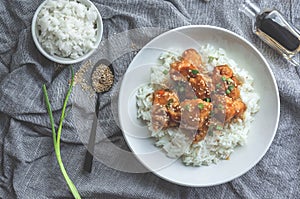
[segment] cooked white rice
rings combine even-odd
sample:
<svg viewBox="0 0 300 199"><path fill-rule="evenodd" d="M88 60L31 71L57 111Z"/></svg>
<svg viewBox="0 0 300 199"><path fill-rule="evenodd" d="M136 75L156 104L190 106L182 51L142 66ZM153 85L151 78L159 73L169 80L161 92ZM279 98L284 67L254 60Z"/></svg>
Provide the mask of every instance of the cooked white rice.
<svg viewBox="0 0 300 199"><path fill-rule="evenodd" d="M169 128L164 130L154 131L152 127L151 120L152 92L161 86L168 80L169 76L165 71L169 71L170 65L173 61L179 59L176 55L170 52L162 54L160 58L162 65L152 67L151 74L151 81L148 85L144 85L140 87L137 93L138 118L147 121L151 136L156 139L156 146L161 147L166 151L167 156L174 158L181 158L184 164L194 166L209 165L217 162L222 159L228 159L235 147L244 145L246 143L250 125L254 118L254 114L259 110L259 97L257 93L255 93L253 86L254 80L245 69L239 68L235 61L226 56L226 52L222 49L216 49L210 45L206 45L197 50L201 55L203 62L209 70L212 70L214 66L225 64L229 65L237 77L243 83L239 87L242 100L246 104L247 108L245 115L244 120L239 119L234 123L225 126L225 127L221 133L214 133L210 136L206 135L205 139L195 144L191 144L191 142L184 133L180 132L180 128ZM213 57L218 59L212 59Z"/></svg>
<svg viewBox="0 0 300 199"><path fill-rule="evenodd" d="M95 26L97 17L97 13L94 7L88 7L82 3L80 3L75 0L48 0L40 11L37 18L37 28L39 32L38 39L42 46L46 51L52 55L56 55L61 57L65 57L75 59L87 53L92 49L96 48L95 44L96 40L97 29Z"/></svg>

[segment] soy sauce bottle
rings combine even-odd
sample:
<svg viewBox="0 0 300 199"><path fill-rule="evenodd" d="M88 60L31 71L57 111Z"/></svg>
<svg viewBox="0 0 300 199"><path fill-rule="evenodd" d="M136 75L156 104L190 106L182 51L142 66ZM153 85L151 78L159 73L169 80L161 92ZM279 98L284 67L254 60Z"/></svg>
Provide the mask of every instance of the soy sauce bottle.
<svg viewBox="0 0 300 199"><path fill-rule="evenodd" d="M245 13L248 17L252 19L253 31L254 33L271 47L276 50L285 58L291 63L296 66L300 66L300 31L287 21L279 11L275 9L270 9L262 10L254 3L249 0L247 0L240 5L239 11Z"/></svg>

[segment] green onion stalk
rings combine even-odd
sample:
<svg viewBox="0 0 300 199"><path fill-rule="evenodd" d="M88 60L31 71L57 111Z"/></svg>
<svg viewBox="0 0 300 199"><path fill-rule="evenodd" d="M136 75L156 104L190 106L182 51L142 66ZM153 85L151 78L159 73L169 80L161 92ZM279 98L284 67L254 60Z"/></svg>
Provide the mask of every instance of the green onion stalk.
<svg viewBox="0 0 300 199"><path fill-rule="evenodd" d="M63 122L66 116L66 109L68 100L72 91L73 86L74 82L74 71L72 67L71 68L72 74L71 83L70 83L68 91L64 101L61 115L58 128L56 133L55 126L51 105L49 99L47 90L45 84L42 87L45 99L45 101L50 121L51 125L53 140L54 147L57 160L58 163L62 174L67 184L69 189L73 195L75 199L80 199L81 197L76 187L72 181L69 177L62 161L60 147L60 141L62 129Z"/></svg>

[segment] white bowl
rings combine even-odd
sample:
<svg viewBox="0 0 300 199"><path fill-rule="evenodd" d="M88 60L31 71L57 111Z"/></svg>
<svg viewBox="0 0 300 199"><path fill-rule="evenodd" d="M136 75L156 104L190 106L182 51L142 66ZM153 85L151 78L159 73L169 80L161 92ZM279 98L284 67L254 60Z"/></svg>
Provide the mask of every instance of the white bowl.
<svg viewBox="0 0 300 199"><path fill-rule="evenodd" d="M97 19L97 26L98 28L96 36L95 48L92 49L82 56L79 56L81 57L75 59L62 57L54 55L52 55L45 50L42 46L38 39L37 35L40 33L38 33L37 22L37 18L39 13L45 4L46 4L47 0L46 0L39 6L34 15L32 21L31 29L32 31L32 36L35 44L39 51L48 59L57 63L64 64L72 64L80 62L86 59L92 55L99 45L101 41L103 32L103 27L102 18L98 10L94 4L91 1L87 0L77 0L81 3L87 6L89 6L93 7L96 11L98 16Z"/></svg>
<svg viewBox="0 0 300 199"><path fill-rule="evenodd" d="M167 32L157 37L147 44L135 57L129 66L127 71L123 79L119 94L119 105L118 107L120 124L125 138L128 145L139 161L155 174L162 178L174 183L185 186L202 187L215 185L227 182L236 178L248 171L260 161L267 151L271 144L276 132L278 124L280 111L280 106L279 95L276 82L271 70L266 60L258 50L250 43L235 33L219 27L200 25L181 27ZM210 44L217 48L224 48L228 57L234 60L242 68L246 69L254 79L254 88L260 97L260 110L255 116L254 121L251 123L246 145L241 147L237 147L230 157L230 160L222 160L214 165L197 167L185 166L181 161L168 158L164 152L158 148L154 146L155 141L149 137L149 131L144 123L137 119L136 92L139 87L150 82L150 74L151 66L158 64L158 59L161 53L169 49L182 51L189 48L194 48L196 49L205 44Z"/></svg>

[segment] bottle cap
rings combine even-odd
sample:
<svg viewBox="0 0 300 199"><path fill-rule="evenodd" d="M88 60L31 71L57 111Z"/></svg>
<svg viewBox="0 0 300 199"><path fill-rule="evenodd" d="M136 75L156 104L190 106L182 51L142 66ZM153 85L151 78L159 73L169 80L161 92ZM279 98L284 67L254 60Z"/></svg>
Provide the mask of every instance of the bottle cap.
<svg viewBox="0 0 300 199"><path fill-rule="evenodd" d="M245 13L249 18L253 18L257 16L260 12L261 10L259 6L255 3L251 2L251 0L246 0L240 5L239 10L239 11Z"/></svg>

